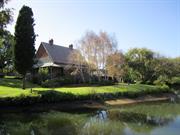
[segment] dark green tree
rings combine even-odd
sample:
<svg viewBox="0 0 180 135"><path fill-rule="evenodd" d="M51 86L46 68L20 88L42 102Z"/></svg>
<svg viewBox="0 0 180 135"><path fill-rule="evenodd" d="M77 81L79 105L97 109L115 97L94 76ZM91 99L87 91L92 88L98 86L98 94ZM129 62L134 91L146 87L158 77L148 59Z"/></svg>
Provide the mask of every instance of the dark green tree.
<svg viewBox="0 0 180 135"><path fill-rule="evenodd" d="M5 3L6 5L9 0L0 0L0 38L4 38L2 37L7 34L7 32L6 28L7 24L11 23L13 20L12 13L12 9L8 8L5 8Z"/></svg>
<svg viewBox="0 0 180 135"><path fill-rule="evenodd" d="M155 74L156 72L157 80L153 83L158 84L170 84L172 79L174 78L172 77L180 77L180 58L176 57L178 58L169 58L161 56L157 58L157 63L154 69L155 69Z"/></svg>
<svg viewBox="0 0 180 135"><path fill-rule="evenodd" d="M0 0L0 8L3 8L5 3L6 5L9 0Z"/></svg>
<svg viewBox="0 0 180 135"><path fill-rule="evenodd" d="M144 48L132 48L134 49L130 49L126 54L126 57L128 62L128 66L133 70L133 73L136 73L136 81L139 81L143 83L151 83L156 79L154 75L155 72L154 69L156 62L156 53L148 49Z"/></svg>
<svg viewBox="0 0 180 135"><path fill-rule="evenodd" d="M7 33L3 35L3 38L0 38L0 70L2 73L4 68L5 68L9 70L10 67L12 70L13 64L12 60L13 58L13 54L12 56L13 52L14 38L14 36L9 33L11 32L7 32Z"/></svg>
<svg viewBox="0 0 180 135"><path fill-rule="evenodd" d="M5 8L5 4L7 4L8 0L1 0L0 3L0 72L3 72L4 67L8 65L6 64L9 64L11 60L12 56L12 47L13 37L10 32L6 30L6 28L7 24L11 23L13 21L12 14L12 10L8 8Z"/></svg>
<svg viewBox="0 0 180 135"><path fill-rule="evenodd" d="M32 69L34 63L35 51L35 47L34 47L36 36L34 30L34 22L33 13L31 8L27 6L23 6L19 12L15 28L15 40L14 55L14 59L15 69L22 75L23 79L23 81L22 88L25 89L25 79L26 73Z"/></svg>

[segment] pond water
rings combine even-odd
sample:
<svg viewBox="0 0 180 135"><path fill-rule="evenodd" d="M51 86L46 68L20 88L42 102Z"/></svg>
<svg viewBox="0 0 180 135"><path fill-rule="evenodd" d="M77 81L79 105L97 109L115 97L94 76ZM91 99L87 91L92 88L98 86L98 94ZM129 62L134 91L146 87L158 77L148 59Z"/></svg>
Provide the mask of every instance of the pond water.
<svg viewBox="0 0 180 135"><path fill-rule="evenodd" d="M39 113L31 113L5 114L0 114L0 135L180 135L180 103L164 102L157 102L155 103L137 104L120 107L109 107L105 110L100 110L95 112L83 113L84 112L79 113L75 112L71 113L64 112L54 111Z"/></svg>

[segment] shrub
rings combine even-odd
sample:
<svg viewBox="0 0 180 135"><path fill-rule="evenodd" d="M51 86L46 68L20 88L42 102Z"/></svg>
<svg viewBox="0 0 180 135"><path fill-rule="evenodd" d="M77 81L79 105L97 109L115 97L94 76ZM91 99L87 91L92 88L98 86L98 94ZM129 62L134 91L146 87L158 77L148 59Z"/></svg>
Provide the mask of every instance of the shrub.
<svg viewBox="0 0 180 135"><path fill-rule="evenodd" d="M113 85L114 83L114 81L112 80L106 80L103 79L99 80L93 80L89 83L91 84L102 85Z"/></svg>
<svg viewBox="0 0 180 135"><path fill-rule="evenodd" d="M63 77L59 78L55 78L50 80L47 80L43 82L42 82L41 86L42 84L42 87L50 88L54 87L58 87L66 85L73 84L74 82L72 77Z"/></svg>
<svg viewBox="0 0 180 135"><path fill-rule="evenodd" d="M41 82L41 77L37 74L35 75L33 75L30 81L35 84L39 84L40 86Z"/></svg>
<svg viewBox="0 0 180 135"><path fill-rule="evenodd" d="M75 95L71 93L67 93L59 92L52 90L48 90L48 91L41 93L41 101L50 103L54 102L63 101L72 101L77 97Z"/></svg>
<svg viewBox="0 0 180 135"><path fill-rule="evenodd" d="M113 85L114 84L113 80L103 80L98 83L100 85Z"/></svg>
<svg viewBox="0 0 180 135"><path fill-rule="evenodd" d="M166 76L159 76L158 79L153 82L155 85L164 85L169 83L170 81L168 77Z"/></svg>
<svg viewBox="0 0 180 135"><path fill-rule="evenodd" d="M172 84L170 85L180 85L180 77L174 77L172 78L170 83Z"/></svg>
<svg viewBox="0 0 180 135"><path fill-rule="evenodd" d="M60 85L59 80L58 79L54 79L52 80L47 80L41 83L41 86L46 88L59 87Z"/></svg>

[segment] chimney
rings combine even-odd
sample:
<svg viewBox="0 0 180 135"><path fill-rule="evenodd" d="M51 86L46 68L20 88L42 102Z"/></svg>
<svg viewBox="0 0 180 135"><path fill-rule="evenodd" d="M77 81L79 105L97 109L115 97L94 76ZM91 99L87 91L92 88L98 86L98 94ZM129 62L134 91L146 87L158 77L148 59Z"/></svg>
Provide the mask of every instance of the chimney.
<svg viewBox="0 0 180 135"><path fill-rule="evenodd" d="M50 45L53 45L53 39L50 39L49 42Z"/></svg>
<svg viewBox="0 0 180 135"><path fill-rule="evenodd" d="M72 51L73 49L73 44L70 44L69 47Z"/></svg>

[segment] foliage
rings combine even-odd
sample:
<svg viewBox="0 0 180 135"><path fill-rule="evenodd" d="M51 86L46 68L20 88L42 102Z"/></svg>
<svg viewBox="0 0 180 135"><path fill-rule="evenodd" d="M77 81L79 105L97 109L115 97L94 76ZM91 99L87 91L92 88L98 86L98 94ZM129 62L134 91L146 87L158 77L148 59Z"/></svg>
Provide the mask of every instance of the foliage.
<svg viewBox="0 0 180 135"><path fill-rule="evenodd" d="M10 0L1 0L0 3L0 8L3 8L5 4L8 4L6 3Z"/></svg>
<svg viewBox="0 0 180 135"><path fill-rule="evenodd" d="M179 74L180 72L180 61L179 57L175 58L167 58L162 56L158 54L157 53L145 48L133 48L135 49L131 49L125 54L126 58L126 62L127 64L123 67L125 72L124 80L126 81L143 83L150 84L155 84L160 85L169 84L171 83L171 79L174 77L180 76Z"/></svg>
<svg viewBox="0 0 180 135"><path fill-rule="evenodd" d="M105 71L107 58L109 55L113 53L116 48L117 44L115 37L109 35L108 33L100 31L97 35L96 33L92 31L87 31L89 32L86 32L79 42L79 47L81 54L84 58L86 60L89 77L89 82L91 82L91 76L92 76L94 71L95 71L97 76L98 76L99 80L101 80L101 75L102 77L100 70L101 69ZM106 71L104 74L105 78L107 75Z"/></svg>
<svg viewBox="0 0 180 135"><path fill-rule="evenodd" d="M170 81L167 76L164 76L160 75L157 80L154 81L154 84L157 85L162 85L169 84Z"/></svg>
<svg viewBox="0 0 180 135"><path fill-rule="evenodd" d="M34 32L34 21L32 9L26 6L23 6L20 11L17 20L15 28L15 40L14 55L14 61L16 70L21 74L22 74L24 79L22 80L25 80L25 76L27 72L31 70L34 63L35 51L35 46L34 48L35 40L36 36ZM23 89L25 89L25 81L23 81Z"/></svg>
<svg viewBox="0 0 180 135"><path fill-rule="evenodd" d="M180 85L180 77L174 77L172 78L170 83L173 85Z"/></svg>
<svg viewBox="0 0 180 135"><path fill-rule="evenodd" d="M154 80L154 73L155 57L155 53L148 49L144 48L139 48L141 49L135 48L133 49L131 49L127 52L126 57L128 61L128 66L134 70L137 74L136 79L142 82L142 83L146 83L151 82Z"/></svg>
<svg viewBox="0 0 180 135"><path fill-rule="evenodd" d="M0 37L4 37L2 36L7 32L6 28L7 24L11 23L13 20L12 13L12 9L6 8L4 7L6 3L10 0L2 0L4 1L1 0L0 3L0 10L1 8L0 15Z"/></svg>
<svg viewBox="0 0 180 135"><path fill-rule="evenodd" d="M80 47L77 46L77 50L73 50L73 52L69 55L68 60L71 61L73 61L71 62L76 64L66 65L65 70L66 70L70 71L70 73L70 74L75 76L78 77L79 80L84 83L86 82L86 78L85 77L87 73L86 66L87 68L87 64L85 59L82 55L80 51ZM73 70L71 71L69 70Z"/></svg>
<svg viewBox="0 0 180 135"><path fill-rule="evenodd" d="M10 71L13 69L13 64L12 60L13 56L12 57L13 52L12 54L14 42L14 37L7 31L5 35L4 33L4 36L0 38L0 68L3 72L4 67L5 68Z"/></svg>
<svg viewBox="0 0 180 135"><path fill-rule="evenodd" d="M47 80L43 82L42 82L41 86L42 84L42 87L51 88L58 87L66 85L73 84L74 83L73 78L72 79L69 75L69 77L64 77L56 78L48 80Z"/></svg>
<svg viewBox="0 0 180 135"><path fill-rule="evenodd" d="M12 13L12 9L7 8L3 7L5 6L6 3L7 5L8 0L4 0L0 2L0 67L1 71L0 72L3 72L3 70L5 66L10 66L8 65L12 64L12 60L11 62L12 56L12 46L13 42L12 44L13 37L10 33L6 28L7 24L11 23L13 20Z"/></svg>
<svg viewBox="0 0 180 135"><path fill-rule="evenodd" d="M41 86L47 88L49 88L60 87L60 84L59 79L54 79L50 80L47 80L43 82L42 82Z"/></svg>
<svg viewBox="0 0 180 135"><path fill-rule="evenodd" d="M123 54L120 52L116 51L116 52L108 56L106 64L106 68L108 73L108 76L112 76L110 77L115 78L120 82L124 75L124 71L125 71L123 67L125 63L125 59Z"/></svg>
<svg viewBox="0 0 180 135"><path fill-rule="evenodd" d="M41 92L40 91L41 96L41 100L44 102L50 102L48 103L63 101L72 101L77 97L73 94L71 93L57 92L59 91L47 90L49 91Z"/></svg>
<svg viewBox="0 0 180 135"><path fill-rule="evenodd" d="M101 81L96 80L94 79L90 79L92 80L89 84L97 85L102 86L114 85L114 83L115 85L114 80L109 80L101 79Z"/></svg>

